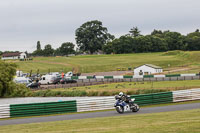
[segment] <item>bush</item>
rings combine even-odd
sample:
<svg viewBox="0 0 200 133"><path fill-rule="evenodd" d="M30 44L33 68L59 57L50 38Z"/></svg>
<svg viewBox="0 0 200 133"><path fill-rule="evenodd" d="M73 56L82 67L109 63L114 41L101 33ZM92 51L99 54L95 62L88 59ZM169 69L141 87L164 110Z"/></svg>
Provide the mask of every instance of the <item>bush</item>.
<svg viewBox="0 0 200 133"><path fill-rule="evenodd" d="M28 88L23 84L17 84L13 82L10 82L9 86L9 90L11 90L11 92L10 93L5 95L7 97L21 97L32 96L32 94L33 94L29 88Z"/></svg>

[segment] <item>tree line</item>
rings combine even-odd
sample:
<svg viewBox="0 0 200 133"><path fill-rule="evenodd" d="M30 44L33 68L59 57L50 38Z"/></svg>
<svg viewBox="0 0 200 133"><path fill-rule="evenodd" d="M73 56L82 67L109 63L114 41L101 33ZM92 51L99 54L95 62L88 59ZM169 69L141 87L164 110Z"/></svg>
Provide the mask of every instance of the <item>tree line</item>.
<svg viewBox="0 0 200 133"><path fill-rule="evenodd" d="M103 51L108 54L113 53L119 54L124 53L133 53L153 52L160 52L172 50L191 50L189 51L196 50L200 50L200 33L198 29L194 32L190 33L185 36L180 33L176 32L167 31L155 30L149 35L141 35L140 32L137 27L133 28L130 32L130 34L124 35L120 37L113 40L102 47Z"/></svg>
<svg viewBox="0 0 200 133"><path fill-rule="evenodd" d="M62 43L62 44L59 48L55 49L54 50L50 44L45 45L44 49L41 48L41 45L39 40L37 43L36 50L31 54L34 56L63 56L71 54L75 54L75 50L74 49L75 45L73 43L69 42Z"/></svg>
<svg viewBox="0 0 200 133"><path fill-rule="evenodd" d="M102 52L106 54L110 54L112 53L117 54L128 53L132 53L155 52L160 52L172 50L200 50L200 33L198 29L194 32L184 35L178 32L173 32L168 30L164 31L154 29L149 35L142 35L140 30L136 27L131 28L127 34L120 37L116 38L108 32L107 28L103 26L101 21L95 20L93 21L89 21L81 25L75 32L77 47L77 51L74 50L75 46L73 43L67 42L69 43L64 43L57 49L53 51L50 45L46 45L43 51L41 49L39 43L37 46L37 50L32 54L45 56L54 55L65 55L74 53L78 52L79 53L87 53L92 54L96 52Z"/></svg>

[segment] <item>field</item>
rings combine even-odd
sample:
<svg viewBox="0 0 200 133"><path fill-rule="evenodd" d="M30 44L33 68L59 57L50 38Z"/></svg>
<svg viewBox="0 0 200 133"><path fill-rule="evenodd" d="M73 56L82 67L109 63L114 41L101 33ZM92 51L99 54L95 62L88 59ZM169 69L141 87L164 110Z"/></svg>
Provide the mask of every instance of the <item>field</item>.
<svg viewBox="0 0 200 133"><path fill-rule="evenodd" d="M39 68L40 73L45 73L49 71L50 70L51 72L55 71L60 72L64 71L65 72L73 70L76 72L85 73L95 72L99 72L116 71L117 68L124 68L128 69L129 67L132 68L144 64L152 64L157 65L163 67L165 71L183 69L180 73L196 73L200 71L200 51L191 52L175 51L171 51L169 52L147 53L122 54L110 55L88 55L69 57L39 57L33 58L33 61L10 61L8 62L13 62L17 64L18 66L18 70L21 70L25 72L30 72L30 70L32 70L34 74ZM173 73L177 73L177 72L176 71Z"/></svg>
<svg viewBox="0 0 200 133"><path fill-rule="evenodd" d="M36 133L73 133L80 132L87 133L91 132L106 133L111 133L109 132L118 133L124 132L129 133L169 133L167 132L174 133L200 133L200 114L199 116L200 109L195 109L193 110L179 111L159 113L145 114L136 115L120 116L111 117L95 118L87 119L73 120L69 120L53 122L38 123L28 124L17 125L1 126L0 131L2 133L23 133L27 132Z"/></svg>

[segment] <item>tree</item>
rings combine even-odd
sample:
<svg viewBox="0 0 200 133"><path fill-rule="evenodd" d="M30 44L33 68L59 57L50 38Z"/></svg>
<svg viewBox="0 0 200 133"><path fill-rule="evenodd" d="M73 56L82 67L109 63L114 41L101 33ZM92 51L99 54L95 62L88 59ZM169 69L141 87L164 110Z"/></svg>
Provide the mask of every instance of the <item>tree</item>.
<svg viewBox="0 0 200 133"><path fill-rule="evenodd" d="M176 32L166 32L164 36L164 37L168 44L168 50L184 50L185 48L185 46L183 42L184 40L184 38L180 33Z"/></svg>
<svg viewBox="0 0 200 133"><path fill-rule="evenodd" d="M136 42L135 48L135 52L139 53L142 52L150 52L152 49L153 44L152 44L150 36L142 36L135 38Z"/></svg>
<svg viewBox="0 0 200 133"><path fill-rule="evenodd" d="M49 44L45 45L45 47L43 51L43 55L46 56L53 56L54 50L51 46L52 45Z"/></svg>
<svg viewBox="0 0 200 133"><path fill-rule="evenodd" d="M194 32L190 33L186 36L185 41L187 45L187 50L200 50L200 33L198 29Z"/></svg>
<svg viewBox="0 0 200 133"><path fill-rule="evenodd" d="M12 90L10 90L10 85L13 80L13 78L16 73L16 66L17 68L16 64L8 63L1 61L0 62L0 97L2 97L6 95L11 94Z"/></svg>
<svg viewBox="0 0 200 133"><path fill-rule="evenodd" d="M107 44L102 47L104 48L102 48L104 53L109 54L113 53L113 49L112 42L108 42Z"/></svg>
<svg viewBox="0 0 200 133"><path fill-rule="evenodd" d="M134 27L128 32L132 35L130 36L137 37L141 35L139 29L136 27Z"/></svg>
<svg viewBox="0 0 200 133"><path fill-rule="evenodd" d="M62 55L60 51L60 47L54 50L54 55L57 56L62 56Z"/></svg>
<svg viewBox="0 0 200 133"><path fill-rule="evenodd" d="M107 28L102 26L102 22L98 21L99 20L95 20L93 21L89 21L81 25L80 28L77 29L75 33L76 37L76 41L80 50L85 51L83 52L88 52L93 53L99 50L102 50L103 45L107 43L109 41L115 38L113 36L107 32Z"/></svg>
<svg viewBox="0 0 200 133"><path fill-rule="evenodd" d="M146 35L149 36L150 40L151 40L152 46L150 51L153 52L158 52L167 51L168 49L168 45L165 39L158 37L159 36Z"/></svg>
<svg viewBox="0 0 200 133"><path fill-rule="evenodd" d="M128 36L122 36L118 39L116 39L112 41L113 52L117 54L128 53L132 53L134 50L134 39L132 37Z"/></svg>
<svg viewBox="0 0 200 133"><path fill-rule="evenodd" d="M76 46L72 43L70 42L66 42L64 43L63 43L59 49L62 56L63 55L74 54L75 52L74 47Z"/></svg>
<svg viewBox="0 0 200 133"><path fill-rule="evenodd" d="M153 32L151 32L151 35L156 36L162 38L164 38L164 34L161 30L157 30L155 28Z"/></svg>
<svg viewBox="0 0 200 133"><path fill-rule="evenodd" d="M37 50L33 51L32 55L35 56L42 56L43 54L43 49L42 51L40 41L37 41L37 44L36 49Z"/></svg>
<svg viewBox="0 0 200 133"><path fill-rule="evenodd" d="M41 50L41 45L39 40L37 43L37 49L38 51Z"/></svg>

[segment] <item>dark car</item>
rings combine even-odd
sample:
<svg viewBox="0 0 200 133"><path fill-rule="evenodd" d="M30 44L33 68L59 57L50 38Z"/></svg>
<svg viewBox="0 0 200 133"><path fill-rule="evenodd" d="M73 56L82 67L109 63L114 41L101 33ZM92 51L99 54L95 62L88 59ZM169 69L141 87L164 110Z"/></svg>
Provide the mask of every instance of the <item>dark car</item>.
<svg viewBox="0 0 200 133"><path fill-rule="evenodd" d="M63 79L59 76L54 78L53 79L52 83L55 84L59 84L61 79Z"/></svg>
<svg viewBox="0 0 200 133"><path fill-rule="evenodd" d="M26 86L33 89L35 88L39 88L40 87L40 83L38 82L33 82L31 83L30 83Z"/></svg>
<svg viewBox="0 0 200 133"><path fill-rule="evenodd" d="M73 83L77 83L77 81L72 79L66 78L62 78L60 81L61 84Z"/></svg>

